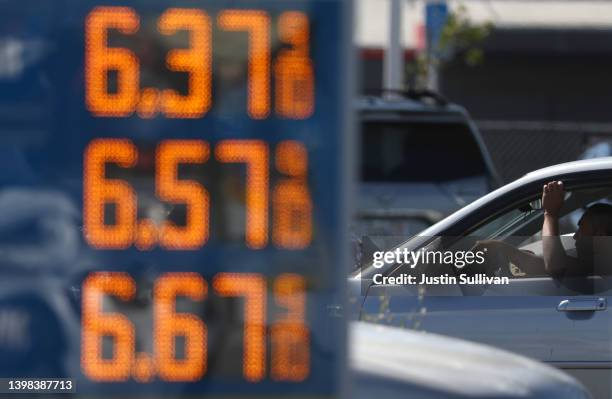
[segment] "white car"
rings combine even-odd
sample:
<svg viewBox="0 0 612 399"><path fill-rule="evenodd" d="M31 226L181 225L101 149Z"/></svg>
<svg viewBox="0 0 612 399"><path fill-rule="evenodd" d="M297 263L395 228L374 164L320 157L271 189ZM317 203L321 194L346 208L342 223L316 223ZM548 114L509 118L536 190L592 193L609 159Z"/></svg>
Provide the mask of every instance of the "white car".
<svg viewBox="0 0 612 399"><path fill-rule="evenodd" d="M367 263L351 277L350 282L358 319L373 319L488 344L539 360L562 369L581 380L595 398L611 398L612 392L612 312L607 305L612 299L612 276L608 273L593 274L560 280L544 273L529 274L521 271L520 265L502 264L497 272L509 278L509 284L484 286L481 291L466 291L464 287L453 285L442 286L426 292L411 292L405 287L372 284L373 275L395 276L403 272L406 266L390 262L378 269ZM576 215L581 215L588 204L609 201L612 197L612 157L566 163L535 171L475 201L398 246L415 252L421 249L469 247L477 240L487 239L500 240L537 255L542 252L541 235L543 212L539 201L544 183L554 180L563 180L566 190L566 198L560 221L561 231L568 255L575 251L571 234L577 229L572 223Z"/></svg>
<svg viewBox="0 0 612 399"><path fill-rule="evenodd" d="M574 379L560 371L529 359L497 349L456 339L403 329L360 322L351 324L351 343L350 347L351 375L349 382L349 398L370 398L459 399L471 398L506 399L518 398L559 399L589 398L587 391Z"/></svg>

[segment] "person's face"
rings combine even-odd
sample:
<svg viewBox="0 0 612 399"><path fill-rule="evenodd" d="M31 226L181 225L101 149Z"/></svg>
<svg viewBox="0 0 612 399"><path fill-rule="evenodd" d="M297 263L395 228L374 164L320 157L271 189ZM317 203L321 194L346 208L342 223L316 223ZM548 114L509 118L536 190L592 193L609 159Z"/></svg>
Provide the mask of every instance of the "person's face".
<svg viewBox="0 0 612 399"><path fill-rule="evenodd" d="M578 229L573 236L574 240L577 242L586 237L591 237L595 235L594 228L592 221L592 218L589 212L585 212L581 218L578 223Z"/></svg>
<svg viewBox="0 0 612 399"><path fill-rule="evenodd" d="M592 253L592 239L596 232L593 224L592 217L587 210L583 215L578 223L578 229L573 236L575 243L576 250L579 258L584 258L588 254Z"/></svg>

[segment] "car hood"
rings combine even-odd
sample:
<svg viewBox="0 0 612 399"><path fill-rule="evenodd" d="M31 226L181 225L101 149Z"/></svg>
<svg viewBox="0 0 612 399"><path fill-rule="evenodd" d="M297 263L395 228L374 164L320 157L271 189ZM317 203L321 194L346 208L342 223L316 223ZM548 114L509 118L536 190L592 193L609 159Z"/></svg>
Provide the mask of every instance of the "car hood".
<svg viewBox="0 0 612 399"><path fill-rule="evenodd" d="M573 378L556 369L518 355L483 345L427 333L361 322L353 322L350 327L350 352L352 376L350 397L359 398L383 397L388 398L407 397L423 399L468 398L506 399L515 398L565 399L576 398L591 398L585 389Z"/></svg>

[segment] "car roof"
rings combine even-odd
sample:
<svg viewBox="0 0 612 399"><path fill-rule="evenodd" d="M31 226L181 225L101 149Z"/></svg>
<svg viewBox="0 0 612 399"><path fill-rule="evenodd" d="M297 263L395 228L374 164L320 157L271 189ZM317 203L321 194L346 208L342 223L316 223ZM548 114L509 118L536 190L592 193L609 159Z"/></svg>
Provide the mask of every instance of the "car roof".
<svg viewBox="0 0 612 399"><path fill-rule="evenodd" d="M612 174L612 157L605 157L592 159L575 161L555 165L543 168L529 173L520 178L497 189L478 199L462 208L420 233L419 235L428 236L437 235L439 231L461 219L471 212L517 188L523 186L539 181L544 181L556 178L563 175L578 174L585 174L597 171L610 171Z"/></svg>
<svg viewBox="0 0 612 399"><path fill-rule="evenodd" d="M541 179L547 177L552 177L556 175L564 174L585 172L597 170L604 170L608 169L612 170L612 157L603 157L599 158L595 158L583 160L572 161L547 167L528 173L520 179Z"/></svg>
<svg viewBox="0 0 612 399"><path fill-rule="evenodd" d="M456 104L450 103L440 103L435 101L417 100L400 96L394 97L364 96L356 100L356 108L360 111L385 111L402 112L435 113L458 113L465 114L466 112L464 108Z"/></svg>

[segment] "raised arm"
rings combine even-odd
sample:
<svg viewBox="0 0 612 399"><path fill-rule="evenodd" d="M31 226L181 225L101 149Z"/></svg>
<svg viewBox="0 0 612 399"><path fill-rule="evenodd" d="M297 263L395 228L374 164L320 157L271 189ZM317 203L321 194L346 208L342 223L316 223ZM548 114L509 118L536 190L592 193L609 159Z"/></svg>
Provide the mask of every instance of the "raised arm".
<svg viewBox="0 0 612 399"><path fill-rule="evenodd" d="M573 258L567 256L564 249L559 236L559 216L564 203L565 195L564 187L562 181L553 181L543 185L542 204L544 211L544 220L542 230L543 260L546 271L552 275L559 275L569 268L571 263L576 262Z"/></svg>

